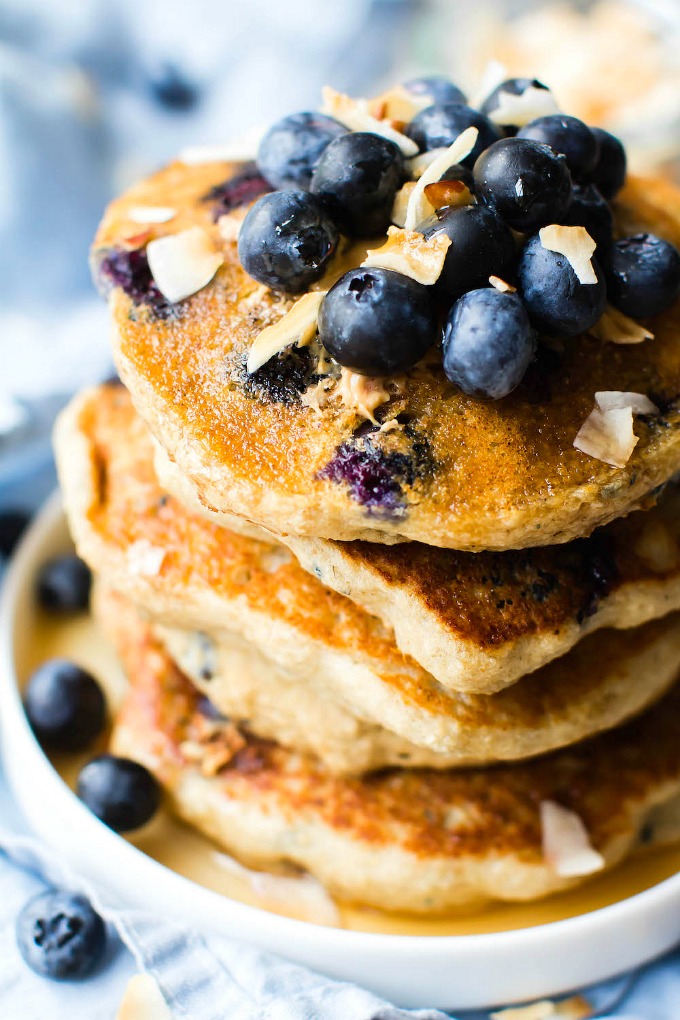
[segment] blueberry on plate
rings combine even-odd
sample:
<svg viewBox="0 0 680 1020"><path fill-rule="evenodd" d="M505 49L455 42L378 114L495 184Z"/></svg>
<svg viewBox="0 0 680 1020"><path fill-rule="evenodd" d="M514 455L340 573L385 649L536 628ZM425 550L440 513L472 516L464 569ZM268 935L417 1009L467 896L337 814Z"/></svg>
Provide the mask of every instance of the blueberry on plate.
<svg viewBox="0 0 680 1020"><path fill-rule="evenodd" d="M627 162L625 150L620 140L608 132L600 128L591 128L599 147L599 152L596 164L590 174L589 179L599 190L606 200L610 200L616 195L625 182Z"/></svg>
<svg viewBox="0 0 680 1020"><path fill-rule="evenodd" d="M428 238L440 233L450 238L451 244L448 249L441 275L435 286L437 299L448 307L467 291L488 285L490 275L494 275L509 282L513 279L517 258L515 241L509 227L494 211L484 206L472 205L460 208L442 209L418 226L418 230Z"/></svg>
<svg viewBox="0 0 680 1020"><path fill-rule="evenodd" d="M447 77L440 75L434 75L414 78L404 83L404 88L413 95L430 97L433 103L466 103L466 97L462 90Z"/></svg>
<svg viewBox="0 0 680 1020"><path fill-rule="evenodd" d="M39 604L44 608L52 612L65 614L84 611L88 608L92 579L90 570L86 563L74 554L66 554L49 560L41 568L37 576L36 593Z"/></svg>
<svg viewBox="0 0 680 1020"><path fill-rule="evenodd" d="M447 378L465 393L476 398L499 399L508 395L519 385L533 357L535 349L535 335L523 304L516 294L501 292L491 288L470 291L461 297L450 311L443 328L443 366Z"/></svg>
<svg viewBox="0 0 680 1020"><path fill-rule="evenodd" d="M77 794L94 815L116 832L128 832L139 828L148 822L158 810L161 798L160 787L154 776L141 764L126 758L105 754L93 759L80 770L77 785Z"/></svg>
<svg viewBox="0 0 680 1020"><path fill-rule="evenodd" d="M548 87L536 79L524 78L512 78L503 82L492 90L480 107L480 112L489 117L499 109L503 99L503 93L512 96L522 96L530 88L549 91ZM505 134L515 134L519 125L502 122L501 129Z"/></svg>
<svg viewBox="0 0 680 1020"><path fill-rule="evenodd" d="M92 972L102 957L106 942L106 930L103 920L93 909L88 899L82 895L56 889L38 895L29 900L18 915L16 923L16 940L19 951L26 964L39 975L56 980L80 979Z"/></svg>
<svg viewBox="0 0 680 1020"><path fill-rule="evenodd" d="M338 232L319 198L304 191L286 190L265 195L254 204L245 217L238 236L238 254L243 267L249 275L262 284L287 293L298 293L305 290L322 275L338 244Z"/></svg>
<svg viewBox="0 0 680 1020"><path fill-rule="evenodd" d="M39 743L44 747L54 750L73 752L84 750L103 732L106 716L106 702L101 687L91 674L73 662L59 658L46 661L31 676L25 689L24 706L28 720Z"/></svg>
<svg viewBox="0 0 680 1020"><path fill-rule="evenodd" d="M568 260L564 255L544 248L538 234L529 239L521 255L518 270L519 289L533 325L548 334L559 337L574 336L586 331L598 321L604 311L606 300L606 290L604 280L597 262L593 260L597 284L581 284Z"/></svg>
<svg viewBox="0 0 680 1020"><path fill-rule="evenodd" d="M599 259L603 259L612 244L613 236L613 216L609 206L595 185L574 185L572 199L566 213L561 221L564 225L583 226L588 232L597 245L596 254Z"/></svg>
<svg viewBox="0 0 680 1020"><path fill-rule="evenodd" d="M336 120L318 112L303 112L284 117L269 128L259 144L257 156L257 165L260 172L267 181L276 188L299 188L307 190L314 170L323 151L332 140L346 133L347 129Z"/></svg>
<svg viewBox="0 0 680 1020"><path fill-rule="evenodd" d="M400 273L380 268L357 268L345 274L331 289L321 305L318 323L319 335L322 343L339 364L365 375L382 376L407 370L416 364L436 339L437 327L436 313L429 288Z"/></svg>
<svg viewBox="0 0 680 1020"><path fill-rule="evenodd" d="M0 513L0 557L7 558L11 555L30 519L29 514L23 511L17 510L5 510Z"/></svg>
<svg viewBox="0 0 680 1020"><path fill-rule="evenodd" d="M462 161L463 165L472 167L476 159L483 151L500 137L499 132L484 115L461 103L447 103L432 105L419 112L407 126L405 132L419 147L421 152L450 146L461 133L471 126L476 127L480 133L471 153Z"/></svg>
<svg viewBox="0 0 680 1020"><path fill-rule="evenodd" d="M652 234L642 233L614 242L605 265L607 291L610 302L623 313L634 318L644 318L662 313L672 306L680 295L680 252L670 243Z"/></svg>
<svg viewBox="0 0 680 1020"><path fill-rule="evenodd" d="M495 210L511 227L519 231L530 232L550 223L559 223L566 212L572 197L572 180L565 157L544 144L528 139L506 138L494 143L479 157L474 167L475 191L478 200Z"/></svg>
<svg viewBox="0 0 680 1020"><path fill-rule="evenodd" d="M564 155L571 173L574 179L584 179L592 172L596 165L599 152L599 146L596 137L588 126L578 118L561 114L555 114L536 118L519 130L516 137L530 139L548 145L557 152Z"/></svg>
<svg viewBox="0 0 680 1020"><path fill-rule="evenodd" d="M403 178L403 158L399 147L390 140L368 132L353 132L336 139L328 145L320 159L311 181L311 192L320 198L343 233L355 237L369 237L384 232L389 225L394 198Z"/></svg>

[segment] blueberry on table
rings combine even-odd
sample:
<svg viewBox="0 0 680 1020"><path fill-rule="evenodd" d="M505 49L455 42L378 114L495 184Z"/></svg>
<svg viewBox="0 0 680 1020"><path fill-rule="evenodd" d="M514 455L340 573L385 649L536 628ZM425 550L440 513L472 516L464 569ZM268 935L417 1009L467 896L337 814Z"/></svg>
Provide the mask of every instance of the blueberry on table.
<svg viewBox="0 0 680 1020"><path fill-rule="evenodd" d="M106 930L103 920L94 910L86 897L63 890L54 890L38 895L28 901L19 914L16 923L16 940L21 956L29 967L41 976L57 980L80 979L91 973L102 957L106 942Z"/></svg>
<svg viewBox="0 0 680 1020"><path fill-rule="evenodd" d="M591 284L581 284L566 256L545 248L538 234L529 239L521 255L518 270L519 289L533 325L551 336L564 337L575 336L591 328L599 319L604 311L606 300L606 290L603 276L596 260L592 262L598 282Z"/></svg>
<svg viewBox="0 0 680 1020"><path fill-rule="evenodd" d="M605 272L609 301L618 309L632 318L643 318L660 314L672 306L680 295L680 252L670 243L652 234L642 233L615 242L605 264Z"/></svg>
<svg viewBox="0 0 680 1020"><path fill-rule="evenodd" d="M5 510L0 513L0 557L7 558L11 555L30 519L28 513L18 510Z"/></svg>
<svg viewBox="0 0 680 1020"><path fill-rule="evenodd" d="M403 274L380 268L358 268L346 273L327 294L321 306L318 323L320 340L338 363L361 374L376 376L388 375L407 370L416 364L436 339L437 320L430 289Z"/></svg>
<svg viewBox="0 0 680 1020"><path fill-rule="evenodd" d="M418 226L418 230L427 238L442 233L451 239L440 278L435 286L438 299L448 307L467 291L486 286L492 274L508 281L513 279L517 258L515 241L509 227L494 211L484 206L472 205L459 208L443 209Z"/></svg>
<svg viewBox="0 0 680 1020"><path fill-rule="evenodd" d="M522 96L529 88L549 91L548 87L536 79L520 78L509 79L496 86L480 106L480 112L488 117L499 109L503 100L503 94L514 96ZM506 134L514 133L518 128L517 124L503 123L500 129Z"/></svg>
<svg viewBox="0 0 680 1020"><path fill-rule="evenodd" d="M151 819L160 806L161 794L157 780L144 766L130 759L106 754L93 759L81 769L78 777L77 794L94 815L116 832L122 833L138 829Z"/></svg>
<svg viewBox="0 0 680 1020"><path fill-rule="evenodd" d="M399 147L392 141L370 132L352 132L334 140L325 150L312 177L311 192L320 198L343 233L355 237L370 237L384 232L389 227L395 195L403 180L403 158Z"/></svg>
<svg viewBox="0 0 680 1020"><path fill-rule="evenodd" d="M591 128L599 147L597 161L588 178L599 190L605 199L611 200L618 192L625 182L627 163L625 150L620 140L608 132L600 128Z"/></svg>
<svg viewBox="0 0 680 1020"><path fill-rule="evenodd" d="M476 398L497 399L505 397L519 385L533 357L535 350L535 335L524 307L517 295L489 288L470 291L458 300L449 313L443 329L443 366L447 378L465 393Z"/></svg>
<svg viewBox="0 0 680 1020"><path fill-rule="evenodd" d="M303 112L284 117L273 125L263 137L258 147L257 164L259 171L270 184L277 188L295 188L308 189L314 170L323 151L332 140L346 133L347 129L333 118L317 112Z"/></svg>
<svg viewBox="0 0 680 1020"><path fill-rule="evenodd" d="M66 554L49 560L41 568L37 576L36 593L39 604L44 608L52 612L65 614L85 611L88 607L92 580L90 569L84 561L74 554Z"/></svg>
<svg viewBox="0 0 680 1020"><path fill-rule="evenodd" d="M559 223L570 203L572 195L571 175L565 157L543 144L529 139L505 138L496 142L483 152L474 166L475 193L479 201L493 209L514 229L524 232L530 232L550 223Z"/></svg>
<svg viewBox="0 0 680 1020"><path fill-rule="evenodd" d="M561 221L564 225L583 226L597 245L596 254L599 259L603 259L612 244L613 236L613 217L610 207L595 185L574 185L572 199L567 211Z"/></svg>
<svg viewBox="0 0 680 1020"><path fill-rule="evenodd" d="M537 118L519 130L516 137L530 139L548 145L557 152L565 156L570 171L574 179L584 179L595 169L599 153L599 144L594 134L588 126L578 118L561 114L554 114Z"/></svg>
<svg viewBox="0 0 680 1020"><path fill-rule="evenodd" d="M338 232L319 198L301 190L285 190L265 195L254 204L245 217L238 236L238 253L243 269L256 280L274 289L290 293L298 293L305 290L323 274L338 244Z"/></svg>
<svg viewBox="0 0 680 1020"><path fill-rule="evenodd" d="M24 705L28 720L40 745L52 750L75 752L85 749L101 734L104 728L106 715L106 701L100 685L90 673L74 663L64 659L52 659L42 664L31 676L25 690Z"/></svg>
<svg viewBox="0 0 680 1020"><path fill-rule="evenodd" d="M447 77L440 75L413 78L404 83L404 88L414 96L422 96L431 98L432 103L466 103L466 97L462 90Z"/></svg>
<svg viewBox="0 0 680 1020"><path fill-rule="evenodd" d="M472 151L462 162L464 166L473 166L476 159L486 148L499 139L499 133L492 123L482 114L462 103L443 103L430 106L419 112L407 126L405 132L419 147L421 152L450 146L463 131L472 126L478 129L479 135Z"/></svg>

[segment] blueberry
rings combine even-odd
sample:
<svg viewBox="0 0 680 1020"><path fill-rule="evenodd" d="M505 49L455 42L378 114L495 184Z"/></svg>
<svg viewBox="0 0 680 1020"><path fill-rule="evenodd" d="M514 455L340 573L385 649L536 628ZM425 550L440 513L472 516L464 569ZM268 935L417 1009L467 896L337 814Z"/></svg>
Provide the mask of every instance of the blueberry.
<svg viewBox="0 0 680 1020"><path fill-rule="evenodd" d="M11 555L30 519L29 514L23 511L17 510L5 510L0 513L0 557L7 558Z"/></svg>
<svg viewBox="0 0 680 1020"><path fill-rule="evenodd" d="M530 139L548 145L557 152L565 156L570 172L575 179L584 179L595 167L599 152L599 147L596 137L588 126L578 118L561 114L554 114L536 118L517 132L517 138Z"/></svg>
<svg viewBox="0 0 680 1020"><path fill-rule="evenodd" d="M56 980L83 978L92 972L102 957L106 942L106 930L103 920L93 909L88 899L82 895L56 889L38 895L29 900L18 915L16 923L16 940L19 951L26 964L39 975Z"/></svg>
<svg viewBox="0 0 680 1020"><path fill-rule="evenodd" d="M493 144L479 157L474 167L475 191L478 200L492 208L514 229L528 232L547 224L559 222L568 208L572 194L571 177L565 157L543 144L529 139L505 138Z"/></svg>
<svg viewBox="0 0 680 1020"><path fill-rule="evenodd" d="M499 138L499 132L484 115L461 103L434 104L419 112L407 127L405 133L417 143L421 151L450 146L460 134L470 126L476 127L480 133L471 153L462 161L463 165L472 167L478 156L489 146Z"/></svg>
<svg viewBox="0 0 680 1020"><path fill-rule="evenodd" d="M238 238L238 252L241 263L250 276L271 288L289 293L297 293L305 290L323 274L338 242L338 232L319 198L300 190L286 190L265 195L254 204L244 219Z"/></svg>
<svg viewBox="0 0 680 1020"><path fill-rule="evenodd" d="M145 248L129 249L118 249L112 248L99 253L95 260L94 267L95 281L100 291L106 296L112 287L118 287L136 304L147 305L158 318L168 318L175 314L178 306L167 301L153 280Z"/></svg>
<svg viewBox="0 0 680 1020"><path fill-rule="evenodd" d="M613 237L613 217L610 207L596 187L591 184L574 186L571 204L561 221L565 225L581 226L585 227L597 246L597 258L603 258L611 246Z"/></svg>
<svg viewBox="0 0 680 1020"><path fill-rule="evenodd" d="M625 150L620 140L605 130L598 128L591 128L599 147L599 152L597 162L589 177L592 182L606 199L611 200L618 192L625 182L627 162Z"/></svg>
<svg viewBox="0 0 680 1020"><path fill-rule="evenodd" d="M670 243L652 234L644 233L618 240L613 246L605 266L608 296L611 303L625 314L635 318L644 318L662 313L672 306L680 295L680 252Z"/></svg>
<svg viewBox="0 0 680 1020"><path fill-rule="evenodd" d="M501 103L501 94L504 93L515 96L521 96L530 88L539 89L549 91L548 87L536 79L524 78L513 78L503 82L494 89L483 102L479 111L488 117L497 111ZM518 125L503 123L502 130L507 134L514 133L518 129Z"/></svg>
<svg viewBox="0 0 680 1020"><path fill-rule="evenodd" d="M76 752L85 749L102 733L105 724L106 710L105 697L99 684L91 674L76 664L64 659L52 659L42 664L31 676L26 687L24 701L26 714L36 737L42 746L55 750Z"/></svg>
<svg viewBox="0 0 680 1020"><path fill-rule="evenodd" d="M461 181L467 187L470 192L474 193L474 179L472 169L461 164L457 163L449 167L439 179L443 181L451 181L456 180Z"/></svg>
<svg viewBox="0 0 680 1020"><path fill-rule="evenodd" d="M487 285L490 276L495 275L507 281L514 277L514 268L517 260L515 241L509 228L494 211L483 206L471 206L441 210L417 227L427 238L437 234L443 234L451 239L451 244L447 251L443 269L436 286L436 293L439 300L449 306L467 291Z"/></svg>
<svg viewBox="0 0 680 1020"><path fill-rule="evenodd" d="M452 308L445 323L443 333L443 361L445 376L465 393L476 398L501 399L514 390L521 381L533 357L535 350L535 335L524 307L517 295L488 288L470 291L461 297Z"/></svg>
<svg viewBox="0 0 680 1020"><path fill-rule="evenodd" d="M399 273L381 268L358 268L346 273L331 289L322 304L318 320L319 336L329 353L342 365L362 374L377 376L388 375L407 370L417 363L436 338L436 315L430 289Z"/></svg>
<svg viewBox="0 0 680 1020"><path fill-rule="evenodd" d="M139 828L148 822L159 808L161 797L160 788L156 779L143 765L129 759L106 754L93 759L81 769L78 777L77 790L78 796L97 817L116 832L128 832Z"/></svg>
<svg viewBox="0 0 680 1020"><path fill-rule="evenodd" d="M434 75L414 78L404 83L404 88L413 95L430 97L433 103L466 103L466 97L462 90L446 77L441 75Z"/></svg>
<svg viewBox="0 0 680 1020"><path fill-rule="evenodd" d="M262 138L257 152L257 164L261 174L276 188L297 188L308 189L313 173L324 150L331 141L348 132L344 126L332 118L317 112L303 112L284 117L273 125Z"/></svg>
<svg viewBox="0 0 680 1020"><path fill-rule="evenodd" d="M174 64L163 64L149 81L149 86L151 93L157 102L168 109L183 112L191 109L198 103L199 95L197 87L186 78Z"/></svg>
<svg viewBox="0 0 680 1020"><path fill-rule="evenodd" d="M49 560L40 569L37 580L36 593L39 604L45 609L59 613L73 613L88 609L92 578L90 570L86 563L74 554L67 554Z"/></svg>
<svg viewBox="0 0 680 1020"><path fill-rule="evenodd" d="M326 147L312 178L311 192L320 197L343 233L356 237L369 237L384 232L389 225L395 196L403 178L403 157L397 145L378 135L365 132L353 132L336 139Z"/></svg>
<svg viewBox="0 0 680 1020"><path fill-rule="evenodd" d="M593 260L598 282L594 284L581 284L566 257L543 247L538 234L529 239L521 255L518 271L519 288L532 322L538 328L553 336L566 337L577 335L587 330L596 323L604 311L606 300L606 290L603 277L597 262Z"/></svg>
<svg viewBox="0 0 680 1020"><path fill-rule="evenodd" d="M223 182L211 188L204 197L203 201L212 205L212 215L215 222L222 216L243 205L249 204L262 195L272 190L269 184L259 172L255 164L251 162L245 164L241 170Z"/></svg>

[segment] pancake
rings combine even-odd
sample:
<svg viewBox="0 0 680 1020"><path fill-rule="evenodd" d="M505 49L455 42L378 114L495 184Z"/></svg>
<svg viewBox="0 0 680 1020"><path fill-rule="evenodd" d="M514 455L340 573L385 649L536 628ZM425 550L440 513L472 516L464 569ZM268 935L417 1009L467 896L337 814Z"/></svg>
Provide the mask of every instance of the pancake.
<svg viewBox="0 0 680 1020"><path fill-rule="evenodd" d="M671 684L680 665L680 629L674 616L614 635L607 632L591 635L569 653L495 696L451 693L397 648L389 631L376 619L305 572L287 549L239 536L193 515L161 491L154 473L152 447L146 430L121 387L104 387L77 398L61 418L57 433L57 453L65 502L78 551L104 580L162 627L207 633L213 640L254 648L287 678L289 706L287 726L300 726L310 698L330 701L338 711L364 724L364 756L357 754L355 770L401 761L398 755L407 752L409 761L444 767L526 757L579 740L639 712ZM314 736L300 734L303 746L325 756L326 739L322 728ZM227 691L228 675L211 698L232 715L235 705ZM328 739L328 756L341 752L351 768L351 753L338 732ZM257 715L266 736L281 736L269 716ZM290 720L296 705L301 719Z"/></svg>
<svg viewBox="0 0 680 1020"><path fill-rule="evenodd" d="M342 542L289 535L277 536L296 556L301 565L324 584L347 597L378 618L393 631L398 647L434 676L446 688L490 693L568 652L584 636L604 627L630 628L680 608L680 487L670 482L656 506L605 526L587 538L556 546L499 553L473 553L438 549L419 543L404 543L388 547L366 542ZM228 528L261 540L275 537L235 516L205 509L195 488L157 445L155 461L159 483L191 509Z"/></svg>
<svg viewBox="0 0 680 1020"><path fill-rule="evenodd" d="M396 426L385 431L363 420L352 407L332 404L319 411L307 405L320 368L313 347L289 349L249 376L245 368L247 354L260 331L280 318L292 303L255 283L239 265L235 240L227 240L216 219L221 209L215 194L241 166L224 163L189 165L174 163L112 202L96 235L93 253L94 275L109 294L115 361L138 410L164 448L196 486L207 507L234 513L280 534L392 543L407 540L472 551L533 547L570 541L642 505L649 493L680 469L680 304L648 323L656 339L636 345L616 345L585 335L556 346L544 342L521 387L500 402L485 402L467 397L446 381L436 350L402 380L393 380L391 401L380 409L379 421L396 420ZM197 226L204 227L225 259L209 285L179 304L169 306L151 284L143 251L138 251L135 276L126 281L134 299L112 283L109 260L154 238ZM614 468L575 449L572 445L600 390L633 391L649 395L662 413L636 419L637 446L625 467ZM663 180L631 179L616 201L615 213L619 230L651 230L680 246L680 191ZM171 221L142 230L130 211L146 204L176 210ZM340 252L323 288L363 257L352 250Z"/></svg>
<svg viewBox="0 0 680 1020"><path fill-rule="evenodd" d="M119 620L119 654L130 680L130 691L113 728L112 751L138 759L154 772L164 786L170 806L189 823L251 866L268 867L285 861L305 869L321 881L334 896L392 910L432 914L478 906L489 900L534 900L585 881L583 876L566 876L542 854L541 806L548 800L576 813L584 824L591 843L608 868L627 855L636 844L651 811L680 791L680 691L676 687L657 708L631 725L570 750L525 764L470 771L388 770L365 780L333 778L311 759L288 752L231 724L208 719L200 711L200 697L153 639L149 627L133 617Z"/></svg>

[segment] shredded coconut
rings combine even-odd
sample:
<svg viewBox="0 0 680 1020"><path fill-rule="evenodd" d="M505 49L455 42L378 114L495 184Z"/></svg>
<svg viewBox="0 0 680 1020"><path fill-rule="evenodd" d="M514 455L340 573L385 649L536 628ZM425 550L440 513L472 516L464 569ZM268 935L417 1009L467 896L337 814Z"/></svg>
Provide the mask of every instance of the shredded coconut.
<svg viewBox="0 0 680 1020"><path fill-rule="evenodd" d="M516 95L508 91L501 90L498 96L498 107L488 114L489 119L498 126L511 126L523 127L537 118L559 113L559 108L551 91L530 86L520 95Z"/></svg>
<svg viewBox="0 0 680 1020"><path fill-rule="evenodd" d="M150 269L157 287L168 301L176 302L188 297L204 288L211 280L223 262L223 255L215 249L209 234L203 228L196 226L175 234L168 235L149 242L146 250Z"/></svg>
<svg viewBox="0 0 680 1020"><path fill-rule="evenodd" d="M517 288L498 277L492 274L489 278L489 283L496 289L503 293L516 293Z"/></svg>
<svg viewBox="0 0 680 1020"><path fill-rule="evenodd" d="M127 218L133 222L141 224L154 223L163 223L167 222L175 217L177 212L174 208L165 206L148 206L138 205L130 208L127 213Z"/></svg>
<svg viewBox="0 0 680 1020"><path fill-rule="evenodd" d="M596 248L596 244L583 226L568 226L553 224L539 229L539 236L541 244L545 249L561 254L568 260L579 282L584 285L596 284L598 280L591 260Z"/></svg>
<svg viewBox="0 0 680 1020"><path fill-rule="evenodd" d="M582 820L576 813L551 800L543 800L540 805L543 853L543 857L556 875L567 878L589 875L602 869L605 864L604 858L591 845L588 833Z"/></svg>
<svg viewBox="0 0 680 1020"><path fill-rule="evenodd" d="M316 335L318 314L326 291L315 291L303 295L278 321L262 330L255 340L248 355L247 368L248 373L253 373L276 354L295 343L299 346L308 345Z"/></svg>
<svg viewBox="0 0 680 1020"><path fill-rule="evenodd" d="M368 250L366 259L361 263L364 268L377 267L393 270L407 276L424 285L433 285L441 274L446 256L452 240L442 233L434 235L428 239L418 232L391 226L388 230L388 238L384 245L377 249Z"/></svg>
<svg viewBox="0 0 680 1020"><path fill-rule="evenodd" d="M431 208L425 195L425 189L427 185L439 181L444 172L452 165L458 163L470 153L476 144L479 132L477 128L467 127L446 150L442 153L424 170L411 193L406 211L405 224L406 229L413 230L419 222L428 216Z"/></svg>
<svg viewBox="0 0 680 1020"><path fill-rule="evenodd" d="M324 86L321 112L333 117L352 131L364 131L380 135L395 143L406 157L417 155L418 147L414 141L395 129L385 120L380 120L371 114L368 101L364 99L354 99L331 88Z"/></svg>
<svg viewBox="0 0 680 1020"><path fill-rule="evenodd" d="M637 344L654 338L654 334L609 304L599 321L588 332L599 339L621 345Z"/></svg>

